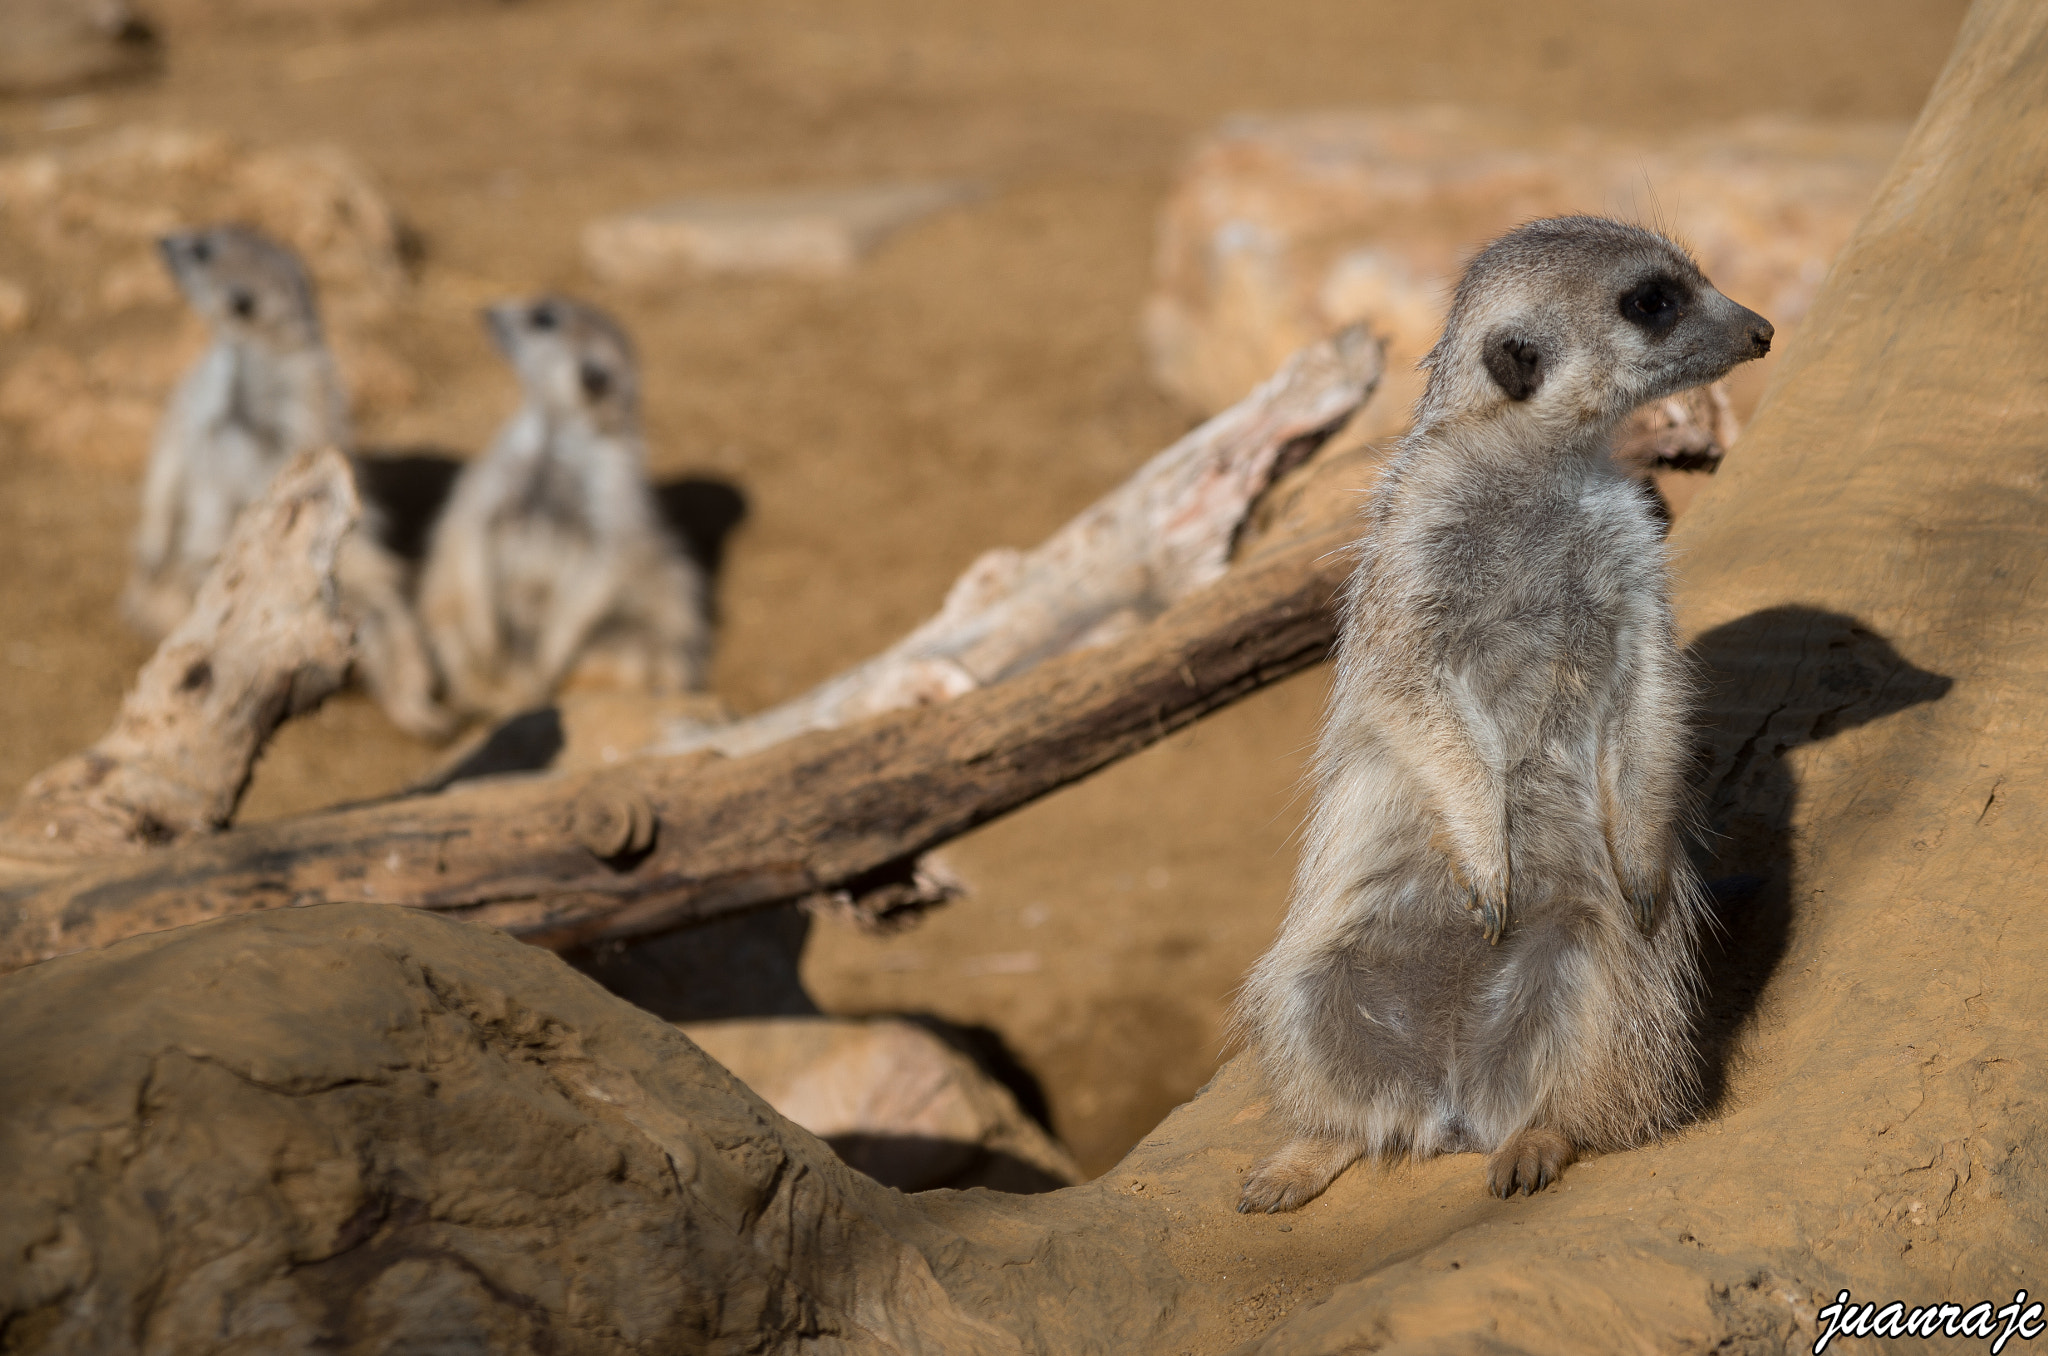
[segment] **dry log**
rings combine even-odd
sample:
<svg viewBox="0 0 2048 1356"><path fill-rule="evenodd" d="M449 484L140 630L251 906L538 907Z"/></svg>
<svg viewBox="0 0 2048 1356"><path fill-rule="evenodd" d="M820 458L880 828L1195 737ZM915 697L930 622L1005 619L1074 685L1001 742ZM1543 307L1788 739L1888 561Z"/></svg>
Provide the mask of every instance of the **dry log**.
<svg viewBox="0 0 2048 1356"><path fill-rule="evenodd" d="M720 747L757 750L812 729L784 755L728 760L713 747L588 773L483 784L265 826L143 858L74 862L75 870L0 873L0 970L154 929L262 908L340 900L397 901L495 923L540 944L566 946L654 933L736 910L799 898L828 899L867 921L941 901L953 891L921 852L1134 751L1222 704L1322 657L1330 636L1327 604L1341 573L1343 494L1302 491L1363 473L1356 453L1266 496L1275 480L1313 454L1371 393L1382 371L1379 342L1354 329L1303 352L1247 401L1197 429L1031 554L993 553L963 576L940 615L893 650L793 704L716 734ZM92 844L53 813L67 788L127 786L96 775L114 751L141 768L165 701L194 705L180 683L198 671L195 644L239 616L247 680L303 662L289 643L266 659L262 647L287 634L276 615L233 602L259 574L239 567L215 575L221 592L147 669L117 740L38 778L18 820L60 825L51 842ZM162 756L205 749L204 804L174 819L161 807L113 821L129 842L149 840L134 825L172 824L162 841L223 826L258 748L291 701L237 705L212 700L186 712ZM308 627L332 626L331 547L276 578L278 607L305 606ZM1233 549L1262 535L1293 541L1292 548L1225 576ZM246 519L246 550L284 552L276 509ZM895 716L824 738L861 715ZM1065 651L1076 661L1050 670L1042 661ZM916 709L948 697L943 717Z"/></svg>
<svg viewBox="0 0 2048 1356"><path fill-rule="evenodd" d="M842 890L881 907L909 888L918 854L1137 750L1221 706L1324 657L1333 633L1332 599L1348 567L1345 493L1371 474L1363 453L1319 464L1281 512L1287 534L1118 644L1056 657L1019 678L939 704L890 712L848 729L812 732L741 760L710 752L637 760L595 772L459 784L448 791L255 826L136 857L95 862L65 877L0 886L0 971L144 932L260 909L334 901L398 902L493 924L531 941L555 947L650 934L736 910Z"/></svg>
<svg viewBox="0 0 2048 1356"><path fill-rule="evenodd" d="M939 613L889 649L782 706L727 725L680 724L654 752L675 753L708 746L731 756L750 753L805 731L836 728L879 713L944 700L1020 674L1046 658L1118 638L1224 575L1250 509L1275 482L1305 461L1370 398L1384 374L1384 345L1359 325L1300 350L1255 391L1175 443L1031 552L998 548L978 558L951 588Z"/></svg>
<svg viewBox="0 0 2048 1356"><path fill-rule="evenodd" d="M262 500L240 517L218 564L201 589L191 611L142 668L111 729L93 747L42 772L28 784L11 814L0 822L0 871L7 856L41 862L134 853L223 828L231 818L259 750L280 722L315 705L340 684L349 664L353 628L337 611L333 572L338 545L358 521L360 508L349 464L332 449L309 453L281 472Z"/></svg>

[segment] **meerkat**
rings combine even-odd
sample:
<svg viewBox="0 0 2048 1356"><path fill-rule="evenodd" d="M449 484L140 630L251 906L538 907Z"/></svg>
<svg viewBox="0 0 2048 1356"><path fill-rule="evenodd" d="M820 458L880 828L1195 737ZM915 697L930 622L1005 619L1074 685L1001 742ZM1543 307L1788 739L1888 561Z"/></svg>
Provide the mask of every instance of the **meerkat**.
<svg viewBox="0 0 2048 1356"><path fill-rule="evenodd" d="M1609 452L1617 426L1642 404L1709 382L1769 350L1771 324L1717 292L1681 248L1653 232L1595 217L1567 217L1527 223L1480 252L1460 281L1410 429L1368 496L1357 566L1346 591L1334 686L1314 766L1315 799L1286 921L1240 994L1236 1021L1291 1139L1246 1175L1239 1210L1297 1209L1360 1157L1488 1151L1488 1184L1498 1196L1541 1190L1580 1152L1640 1145L1694 1112L1700 1085L1691 1035L1703 894L1683 852L1690 683L1674 635L1661 521Z"/></svg>
<svg viewBox="0 0 2048 1356"><path fill-rule="evenodd" d="M277 471L301 452L326 445L352 451L346 400L325 343L312 283L297 257L286 247L250 229L231 225L166 235L157 244L176 285L212 330L212 343L176 387L158 430L145 477L132 573L123 596L123 611L140 630L159 637L181 621L243 508L260 497ZM446 734L450 720L434 701L435 676L422 633L405 596L406 568L381 542L379 515L367 505L359 528L345 539L336 563L337 593L356 626L356 669L377 700L400 727L425 738Z"/></svg>
<svg viewBox="0 0 2048 1356"><path fill-rule="evenodd" d="M609 316L577 301L551 296L498 304L484 311L485 326L518 375L524 402L483 456L464 469L433 532L421 588L421 612L453 703L473 714L504 715L541 705L569 676L659 693L701 690L711 652L707 581L667 531L646 476L635 360L629 338Z"/></svg>

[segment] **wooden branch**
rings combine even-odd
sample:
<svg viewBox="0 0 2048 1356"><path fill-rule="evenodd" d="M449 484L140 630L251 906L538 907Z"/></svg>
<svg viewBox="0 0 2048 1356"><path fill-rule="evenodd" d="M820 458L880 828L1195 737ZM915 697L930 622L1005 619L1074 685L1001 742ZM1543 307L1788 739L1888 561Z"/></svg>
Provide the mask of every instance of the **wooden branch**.
<svg viewBox="0 0 2048 1356"><path fill-rule="evenodd" d="M280 473L264 497L240 517L219 562L198 593L191 611L144 666L109 732L91 747L34 777L0 827L0 856L39 862L137 853L225 827L242 793L257 753L280 722L324 700L343 680L351 656L352 626L338 613L332 573L339 544L358 521L360 507L347 459L332 449L306 454Z"/></svg>
<svg viewBox="0 0 2048 1356"><path fill-rule="evenodd" d="M804 735L742 760L708 752L639 760L597 772L463 784L441 793L250 827L138 857L96 863L62 879L0 886L0 971L131 935L266 908L342 900L396 902L486 922L550 947L650 934L741 909L841 890L862 896L905 886L918 854L1129 754L1231 701L1323 658L1334 632L1332 601L1348 567L1350 491L1370 478L1370 456L1357 454L1320 463L1280 510L1289 538L1260 544L1247 561L1118 643L1050 659L1023 677L935 705L890 712L853 727Z"/></svg>
<svg viewBox="0 0 2048 1356"><path fill-rule="evenodd" d="M582 775L505 780L274 824L138 855L224 826L263 741L285 715L331 690L347 663L348 629L334 614L334 548L357 512L346 464L337 457L293 470L243 523L194 614L150 663L109 739L33 782L12 821L20 869L0 872L0 970L156 929L264 908L338 900L399 902L488 921L548 946L649 934L733 910L809 896L834 901L870 920L946 898L950 883L919 853L1144 746L1212 709L1321 657L1330 638L1327 604L1341 571L1328 515L1307 528L1300 483L1265 492L1322 446L1374 391L1384 363L1379 342L1356 328L1301 353L1249 399L1188 435L1030 554L991 552L957 582L939 616L882 656L765 717L679 739L694 750ZM1227 572L1233 549L1280 524L1300 540L1290 554Z"/></svg>
<svg viewBox="0 0 2048 1356"><path fill-rule="evenodd" d="M722 725L679 724L653 752L670 754L708 747L730 755L751 753L806 731L836 728L885 711L943 701L1018 675L1054 655L1107 642L1160 615L1172 604L1223 577L1250 509L1275 482L1313 455L1371 397L1384 372L1384 346L1362 326L1353 326L1294 355L1275 375L1242 401L1195 429L1032 551L993 550L978 558L953 585L939 613L891 648L790 702L755 716Z"/></svg>

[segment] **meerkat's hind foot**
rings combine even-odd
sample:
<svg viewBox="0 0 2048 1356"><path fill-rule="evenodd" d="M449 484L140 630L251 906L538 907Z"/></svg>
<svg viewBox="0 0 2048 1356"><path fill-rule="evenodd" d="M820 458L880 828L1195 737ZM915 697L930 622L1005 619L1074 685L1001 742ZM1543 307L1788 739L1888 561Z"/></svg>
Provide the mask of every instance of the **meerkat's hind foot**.
<svg viewBox="0 0 2048 1356"><path fill-rule="evenodd" d="M1245 1179L1237 1208L1239 1213L1276 1213L1295 1210L1321 1194L1352 1163L1364 1154L1364 1146L1353 1140L1323 1136L1299 1136L1253 1167Z"/></svg>
<svg viewBox="0 0 2048 1356"><path fill-rule="evenodd" d="M1493 1194L1504 1199L1516 1194L1533 1194L1557 1180L1574 1156L1573 1146L1561 1132L1545 1127L1528 1127L1511 1136L1491 1157L1488 1164L1488 1185Z"/></svg>

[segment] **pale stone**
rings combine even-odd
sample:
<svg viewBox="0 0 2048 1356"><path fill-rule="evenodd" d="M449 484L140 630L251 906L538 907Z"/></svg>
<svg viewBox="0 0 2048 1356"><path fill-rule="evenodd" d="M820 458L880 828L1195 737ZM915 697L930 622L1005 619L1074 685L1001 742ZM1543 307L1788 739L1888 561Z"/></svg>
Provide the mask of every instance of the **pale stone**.
<svg viewBox="0 0 2048 1356"><path fill-rule="evenodd" d="M21 327L33 316L42 344L0 379L0 415L21 425L26 445L40 453L128 471L143 465L159 410L203 342L202 328L181 301L158 255L156 239L168 231L226 222L249 224L291 246L305 260L318 288L323 319L360 414L405 406L418 392L411 370L376 338L410 290L402 255L403 229L390 205L347 156L325 147L257 148L223 136L160 128L126 127L66 147L0 158L0 247L28 261L37 295L0 279L0 331ZM169 323L125 330L123 339L107 342L102 319L154 313Z"/></svg>
<svg viewBox="0 0 2048 1356"><path fill-rule="evenodd" d="M786 1118L828 1141L852 1165L904 1190L981 1185L1012 1189L1045 1188L1080 1182L1082 1174L1065 1149L1022 1111L1012 1094L964 1055L919 1025L897 1018L845 1018L796 1016L685 1024L681 1030Z"/></svg>
<svg viewBox="0 0 2048 1356"><path fill-rule="evenodd" d="M1792 334L1905 134L1903 124L1824 124L1756 119L1659 143L1587 130L1542 134L1451 109L1316 114L1234 120L1195 149L1164 211L1145 334L1157 380L1202 411L1220 409L1241 396L1289 353L1346 323L1365 320L1389 342L1388 382L1361 422L1367 436L1385 436L1404 427L1422 380L1414 365L1435 339L1462 263L1487 240L1530 218L1573 212L1600 213L1660 226L1687 243L1722 291L1771 318L1783 340ZM1733 388L1735 414L1746 417L1757 390L1739 379Z"/></svg>
<svg viewBox="0 0 2048 1356"><path fill-rule="evenodd" d="M857 188L693 197L592 222L583 233L584 256L593 273L614 283L645 284L691 272L782 273L819 276L847 272L888 236L922 218L979 196L974 185L952 182L871 186Z"/></svg>

